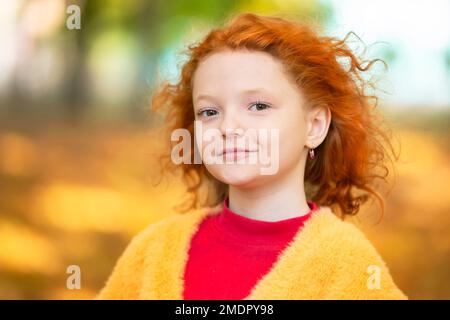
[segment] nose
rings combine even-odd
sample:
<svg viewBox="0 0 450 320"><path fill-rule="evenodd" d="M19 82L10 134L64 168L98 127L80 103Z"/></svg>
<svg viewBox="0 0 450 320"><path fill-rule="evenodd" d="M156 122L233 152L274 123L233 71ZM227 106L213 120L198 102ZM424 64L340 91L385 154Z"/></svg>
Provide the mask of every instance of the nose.
<svg viewBox="0 0 450 320"><path fill-rule="evenodd" d="M236 115L232 112L229 112L225 113L220 124L219 129L223 137L231 136L240 135L243 130L238 119L238 116Z"/></svg>

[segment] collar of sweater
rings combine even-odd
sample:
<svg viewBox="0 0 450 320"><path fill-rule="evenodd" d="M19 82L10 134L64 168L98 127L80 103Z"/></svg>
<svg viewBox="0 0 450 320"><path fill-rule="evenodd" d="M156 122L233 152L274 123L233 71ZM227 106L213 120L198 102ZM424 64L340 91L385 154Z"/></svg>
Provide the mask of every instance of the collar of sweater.
<svg viewBox="0 0 450 320"><path fill-rule="evenodd" d="M278 250L293 237L317 208L317 204L311 201L307 201L310 211L304 215L296 217L274 221L263 221L243 216L233 211L229 207L229 198L223 200L223 209L221 213L214 217L213 224L219 235L222 238L240 243L246 246L260 246L269 247Z"/></svg>

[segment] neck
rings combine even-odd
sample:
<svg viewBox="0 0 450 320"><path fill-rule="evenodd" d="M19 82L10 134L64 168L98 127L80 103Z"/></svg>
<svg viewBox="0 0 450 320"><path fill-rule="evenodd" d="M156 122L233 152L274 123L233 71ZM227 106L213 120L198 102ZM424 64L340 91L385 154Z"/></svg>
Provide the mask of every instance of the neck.
<svg viewBox="0 0 450 320"><path fill-rule="evenodd" d="M262 185L250 188L241 188L229 185L229 207L232 211L248 218L265 221L276 221L303 216L311 210L307 203L303 183L303 168L299 164L295 169L269 183L265 183Z"/></svg>

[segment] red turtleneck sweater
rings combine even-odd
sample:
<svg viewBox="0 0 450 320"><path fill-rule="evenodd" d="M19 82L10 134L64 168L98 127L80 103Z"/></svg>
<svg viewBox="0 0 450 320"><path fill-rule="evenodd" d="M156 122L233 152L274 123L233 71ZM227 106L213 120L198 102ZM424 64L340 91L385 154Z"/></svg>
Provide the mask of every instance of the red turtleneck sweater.
<svg viewBox="0 0 450 320"><path fill-rule="evenodd" d="M243 299L249 295L251 290L260 278L268 272L280 253L285 248L305 222L317 208L316 202L307 201L311 211L303 216L272 222L262 221L248 218L231 211L228 206L228 197L223 204L223 209L219 214L210 216L202 222L191 241L189 256L184 275L184 299L188 300L197 299L233 299L238 300Z"/></svg>

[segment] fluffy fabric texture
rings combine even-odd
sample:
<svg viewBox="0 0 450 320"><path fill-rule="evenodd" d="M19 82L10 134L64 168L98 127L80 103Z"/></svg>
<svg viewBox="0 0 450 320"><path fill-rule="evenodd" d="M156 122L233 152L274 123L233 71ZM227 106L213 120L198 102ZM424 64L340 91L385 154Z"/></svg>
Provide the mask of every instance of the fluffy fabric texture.
<svg viewBox="0 0 450 320"><path fill-rule="evenodd" d="M395 284L385 263L376 250L361 231L351 223L340 220L328 207L322 206L315 212L280 254L268 273L260 278L245 300L296 299L408 299L405 295ZM175 215L150 225L136 236L132 240L117 262L105 285L94 299L120 299L183 300L184 278L183 277L188 258L190 243L200 224L210 214L218 214L221 210L204 210L186 214Z"/></svg>

